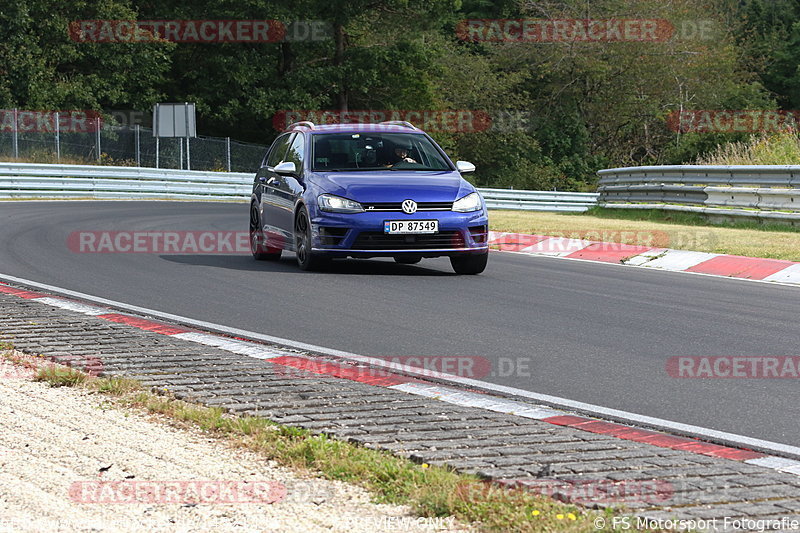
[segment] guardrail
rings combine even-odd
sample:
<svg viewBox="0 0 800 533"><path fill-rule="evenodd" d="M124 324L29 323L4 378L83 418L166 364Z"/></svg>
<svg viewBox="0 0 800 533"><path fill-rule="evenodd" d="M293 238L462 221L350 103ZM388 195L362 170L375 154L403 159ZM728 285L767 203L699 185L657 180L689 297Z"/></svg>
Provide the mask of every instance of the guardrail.
<svg viewBox="0 0 800 533"><path fill-rule="evenodd" d="M43 197L62 198L135 199L159 198L174 199L239 200L249 197L252 186L253 174L245 173L227 173L132 167L118 167L83 165L60 165L17 163L0 163L0 198L39 198Z"/></svg>
<svg viewBox="0 0 800 533"><path fill-rule="evenodd" d="M549 191L533 191L487 188L478 188L489 209L503 209L541 211L582 212L596 205L599 195L595 193L584 193Z"/></svg>
<svg viewBox="0 0 800 533"><path fill-rule="evenodd" d="M600 178L598 204L604 207L632 209L657 209L696 212L708 215L727 217L746 217L758 219L780 219L800 222L800 165L731 166L677 165L616 168L597 171Z"/></svg>
<svg viewBox="0 0 800 533"><path fill-rule="evenodd" d="M168 169L83 165L61 165L0 162L0 198L87 198L110 199L144 199L153 198L246 201L250 196L254 174L189 171ZM598 194L594 193L576 193L545 191L522 191L506 189L479 189L490 209L504 209L576 212L584 211L596 204Z"/></svg>

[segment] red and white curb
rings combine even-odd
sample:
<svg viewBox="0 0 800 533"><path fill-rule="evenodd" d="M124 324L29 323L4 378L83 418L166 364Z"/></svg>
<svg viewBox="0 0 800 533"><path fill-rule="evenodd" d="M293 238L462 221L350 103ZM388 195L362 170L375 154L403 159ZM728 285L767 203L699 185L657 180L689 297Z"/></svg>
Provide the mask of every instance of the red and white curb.
<svg viewBox="0 0 800 533"><path fill-rule="evenodd" d="M724 277L773 282L795 285L800 285L800 263L782 260L729 255L616 243L590 241L550 236L489 231L489 245L501 251L628 265L672 271L689 272Z"/></svg>
<svg viewBox="0 0 800 533"><path fill-rule="evenodd" d="M278 348L247 340L208 333L127 314L119 313L108 307L102 307L14 287L0 282L0 292L67 310L196 343L312 373L361 382L462 406L482 409L512 415L655 446L743 462L785 473L800 475L800 461L748 448L772 450L800 458L800 448L648 417L488 383L468 378L377 359L285 340L286 344L349 359L341 363L332 363L286 349ZM593 411L635 423L640 421L648 425L703 433L717 440L735 444L730 446L599 419L579 415L554 407L537 405L494 396L476 389L483 389L575 408L580 411ZM11 281L114 306L145 311L151 316L158 316L229 332L236 336L261 337L270 342L275 342L276 338L234 329L136 307L8 276L1 276ZM458 388L425 381L425 378L450 382L463 388ZM383 368L382 372L366 371L371 365Z"/></svg>

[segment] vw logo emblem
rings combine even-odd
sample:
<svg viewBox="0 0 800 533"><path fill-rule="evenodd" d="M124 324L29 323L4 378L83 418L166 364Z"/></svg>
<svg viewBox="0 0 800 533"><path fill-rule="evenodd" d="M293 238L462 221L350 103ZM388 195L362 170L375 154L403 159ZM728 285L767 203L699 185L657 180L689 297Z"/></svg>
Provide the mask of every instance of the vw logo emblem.
<svg viewBox="0 0 800 533"><path fill-rule="evenodd" d="M404 213L409 214L414 214L417 210L417 203L412 200L408 199L402 202L402 209Z"/></svg>

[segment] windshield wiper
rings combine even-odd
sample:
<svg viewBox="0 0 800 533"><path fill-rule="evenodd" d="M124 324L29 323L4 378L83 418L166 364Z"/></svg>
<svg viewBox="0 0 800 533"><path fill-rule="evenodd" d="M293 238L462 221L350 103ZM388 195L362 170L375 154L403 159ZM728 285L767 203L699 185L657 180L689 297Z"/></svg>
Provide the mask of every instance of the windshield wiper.
<svg viewBox="0 0 800 533"><path fill-rule="evenodd" d="M384 167L357 167L355 168L343 168L325 169L327 168L319 169L314 169L315 172L352 172L365 171L388 170Z"/></svg>
<svg viewBox="0 0 800 533"><path fill-rule="evenodd" d="M404 167L397 168L391 167L393 168L389 168L389 170L396 171L445 171L448 169L428 168L424 168L410 167L412 168Z"/></svg>

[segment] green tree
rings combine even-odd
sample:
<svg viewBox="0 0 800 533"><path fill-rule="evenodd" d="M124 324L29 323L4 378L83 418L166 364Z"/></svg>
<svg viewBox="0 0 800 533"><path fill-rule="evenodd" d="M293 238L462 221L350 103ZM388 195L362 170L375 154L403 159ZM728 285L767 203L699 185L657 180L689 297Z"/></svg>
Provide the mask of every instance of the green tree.
<svg viewBox="0 0 800 533"><path fill-rule="evenodd" d="M139 109L148 107L161 96L158 88L161 77L169 66L171 43L93 43L77 42L70 38L69 25L71 21L105 19L135 19L137 13L126 0L115 0L55 2L51 0L31 0L26 2L11 3L0 9L0 27L5 38L0 40L0 106L36 109Z"/></svg>

